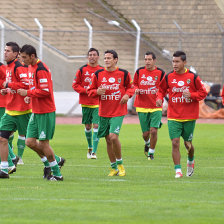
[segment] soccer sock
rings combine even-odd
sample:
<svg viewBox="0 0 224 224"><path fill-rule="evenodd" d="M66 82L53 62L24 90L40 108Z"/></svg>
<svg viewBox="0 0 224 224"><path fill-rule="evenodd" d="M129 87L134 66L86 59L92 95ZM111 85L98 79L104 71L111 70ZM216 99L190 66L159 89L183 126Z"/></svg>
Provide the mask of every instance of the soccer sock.
<svg viewBox="0 0 224 224"><path fill-rule="evenodd" d="M146 144L149 148L150 144L150 137L148 141L145 141L145 146Z"/></svg>
<svg viewBox="0 0 224 224"><path fill-rule="evenodd" d="M14 162L13 164L12 159L10 155L8 155L8 165L9 167L14 166Z"/></svg>
<svg viewBox="0 0 224 224"><path fill-rule="evenodd" d="M47 157L43 156L45 157L41 158L41 160L44 164L45 167L50 167L50 165L47 159Z"/></svg>
<svg viewBox="0 0 224 224"><path fill-rule="evenodd" d="M117 170L117 162L113 162L112 164L111 162L111 168Z"/></svg>
<svg viewBox="0 0 224 224"><path fill-rule="evenodd" d="M98 129L93 128L93 151L91 152L96 153L97 151L98 144L99 142L99 138L97 137L98 131Z"/></svg>
<svg viewBox="0 0 224 224"><path fill-rule="evenodd" d="M151 149L150 147L148 154L149 155L153 155L155 151L155 149Z"/></svg>
<svg viewBox="0 0 224 224"><path fill-rule="evenodd" d="M22 157L24 152L25 146L25 137L21 136L18 136L17 145L18 151L18 155L21 159Z"/></svg>
<svg viewBox="0 0 224 224"><path fill-rule="evenodd" d="M60 161L60 157L59 157L55 154L54 153L55 157L55 158L58 164Z"/></svg>
<svg viewBox="0 0 224 224"><path fill-rule="evenodd" d="M16 159L16 156L13 151L12 148L8 142L8 146L9 154L12 160Z"/></svg>
<svg viewBox="0 0 224 224"><path fill-rule="evenodd" d="M85 129L85 133L88 144L88 147L89 149L93 147L92 144L92 130L91 129L89 130Z"/></svg>
<svg viewBox="0 0 224 224"><path fill-rule="evenodd" d="M191 165L192 164L194 163L194 156L191 158L188 156L187 164Z"/></svg>
<svg viewBox="0 0 224 224"><path fill-rule="evenodd" d="M120 159L116 159L116 164L119 165L123 164L123 162L122 158Z"/></svg>
<svg viewBox="0 0 224 224"><path fill-rule="evenodd" d="M2 161L1 164L1 171L2 171L7 174L8 174L8 161Z"/></svg>
<svg viewBox="0 0 224 224"><path fill-rule="evenodd" d="M53 175L56 176L62 176L60 172L60 170L56 160L54 161L49 163L51 168L53 172Z"/></svg>
<svg viewBox="0 0 224 224"><path fill-rule="evenodd" d="M14 138L14 134L13 134L9 136L8 142L11 148L13 148L12 143L12 142Z"/></svg>
<svg viewBox="0 0 224 224"><path fill-rule="evenodd" d="M181 166L182 165L175 165L175 168L174 166L176 173L178 172L182 173Z"/></svg>

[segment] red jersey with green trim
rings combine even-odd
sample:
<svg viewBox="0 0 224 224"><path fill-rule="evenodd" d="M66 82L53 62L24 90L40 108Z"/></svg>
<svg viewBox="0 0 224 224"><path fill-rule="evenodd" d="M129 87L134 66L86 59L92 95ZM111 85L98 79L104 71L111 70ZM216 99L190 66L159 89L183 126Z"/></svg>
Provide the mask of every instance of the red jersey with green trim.
<svg viewBox="0 0 224 224"><path fill-rule="evenodd" d="M106 117L113 117L122 116L127 114L127 104L120 104L122 97L126 94L130 97L132 97L134 90L130 73L128 71L121 69L117 68L116 70L111 72L107 71L104 67L104 69L99 70L94 74L92 78L92 82L87 90L89 96L97 96L97 90L100 86L100 88L105 88L106 90L105 94L99 96L99 116Z"/></svg>
<svg viewBox="0 0 224 224"><path fill-rule="evenodd" d="M199 115L199 101L204 99L207 95L207 91L201 81L200 77L187 69L186 68L186 72L182 74L178 74L174 71L171 72L164 77L159 86L159 90L157 94L157 99L163 99L167 92L169 92L169 97L167 117L171 119L197 119ZM185 98L183 95L183 91L188 89L191 94L191 98Z"/></svg>
<svg viewBox="0 0 224 224"><path fill-rule="evenodd" d="M0 89L1 89L5 88L3 87L3 83L6 79L6 68L4 64L0 63ZM6 105L6 95L4 95L0 94L0 107L5 107Z"/></svg>
<svg viewBox="0 0 224 224"><path fill-rule="evenodd" d="M134 87L135 89L139 89L139 93L137 94L136 95L134 105L135 107L148 108L152 109L157 108L156 103L156 94L158 91L159 84L162 79L164 76L165 72L161 69L156 67L155 69L151 71L147 69L145 68L147 67L140 67L136 72L134 76L134 82L133 80Z"/></svg>
<svg viewBox="0 0 224 224"><path fill-rule="evenodd" d="M90 105L99 105L99 96L92 96L90 98L87 94L87 88L89 85L91 81L91 79L94 73L98 70L104 68L99 65L98 65L95 67L89 66L91 65L85 64L87 65L82 66L77 72L72 85L73 89L78 93L79 93L79 104Z"/></svg>
<svg viewBox="0 0 224 224"><path fill-rule="evenodd" d="M7 98L6 109L10 111L25 111L30 109L30 105L24 102L24 97L17 94L17 89L28 89L29 87L27 72L27 67L25 67L16 59L7 64L6 67L6 82L8 83L9 93L8 91Z"/></svg>
<svg viewBox="0 0 224 224"><path fill-rule="evenodd" d="M42 61L38 60L36 64L33 66L34 65L29 65L28 70L29 81L29 85L30 89L28 90L27 95L31 97L32 111L34 113L40 114L53 112L56 110L55 105L53 91L53 86L52 82L51 73L49 69Z"/></svg>

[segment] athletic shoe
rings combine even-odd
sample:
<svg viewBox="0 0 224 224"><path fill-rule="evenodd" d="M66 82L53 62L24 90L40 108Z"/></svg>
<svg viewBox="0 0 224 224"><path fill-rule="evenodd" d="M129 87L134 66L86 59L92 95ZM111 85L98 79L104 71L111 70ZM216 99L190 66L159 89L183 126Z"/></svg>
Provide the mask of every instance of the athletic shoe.
<svg viewBox="0 0 224 224"><path fill-rule="evenodd" d="M12 173L16 172L16 166L14 165L9 167L8 168L8 174L12 174Z"/></svg>
<svg viewBox="0 0 224 224"><path fill-rule="evenodd" d="M16 158L11 161L13 162L15 166L17 166L19 159L19 157L17 155Z"/></svg>
<svg viewBox="0 0 224 224"><path fill-rule="evenodd" d="M183 176L184 175L180 172L176 172L175 178L182 178Z"/></svg>
<svg viewBox="0 0 224 224"><path fill-rule="evenodd" d="M58 176L50 175L47 179L47 180L52 181L63 181L63 176Z"/></svg>
<svg viewBox="0 0 224 224"><path fill-rule="evenodd" d="M144 149L144 153L146 156L147 157L148 157L148 153L150 146L145 145Z"/></svg>
<svg viewBox="0 0 224 224"><path fill-rule="evenodd" d="M51 176L51 168L49 167L44 167L44 173L43 178L46 179L50 176Z"/></svg>
<svg viewBox="0 0 224 224"><path fill-rule="evenodd" d="M118 173L119 171L115 169L111 169L110 174L109 172L108 176L114 176L118 175Z"/></svg>
<svg viewBox="0 0 224 224"><path fill-rule="evenodd" d="M18 163L16 164L20 165L24 165L24 163L22 159L22 158L19 157Z"/></svg>
<svg viewBox="0 0 224 224"><path fill-rule="evenodd" d="M87 154L87 159L91 159L91 157L92 149L88 149Z"/></svg>
<svg viewBox="0 0 224 224"><path fill-rule="evenodd" d="M60 157L60 161L58 163L59 168L61 169L62 165L63 167L66 160L64 158Z"/></svg>
<svg viewBox="0 0 224 224"><path fill-rule="evenodd" d="M125 170L123 165L121 164L122 165L118 165L118 169L119 171L118 175L121 176L125 176L126 174Z"/></svg>
<svg viewBox="0 0 224 224"><path fill-rule="evenodd" d="M154 154L149 154L148 156L148 160L154 160Z"/></svg>
<svg viewBox="0 0 224 224"><path fill-rule="evenodd" d="M0 178L9 178L9 174L6 173L0 170Z"/></svg>
<svg viewBox="0 0 224 224"><path fill-rule="evenodd" d="M194 163L196 162L193 162L193 164L187 164L187 171L186 176L189 177L193 175L194 171Z"/></svg>
<svg viewBox="0 0 224 224"><path fill-rule="evenodd" d="M97 157L95 153L91 153L91 159L97 159Z"/></svg>

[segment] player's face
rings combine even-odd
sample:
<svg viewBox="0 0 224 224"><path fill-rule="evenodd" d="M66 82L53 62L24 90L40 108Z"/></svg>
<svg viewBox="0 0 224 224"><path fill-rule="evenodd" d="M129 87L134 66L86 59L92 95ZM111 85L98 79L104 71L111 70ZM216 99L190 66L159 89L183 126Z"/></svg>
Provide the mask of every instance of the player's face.
<svg viewBox="0 0 224 224"><path fill-rule="evenodd" d="M98 64L99 57L96 51L92 51L90 52L89 52L88 56L88 60L90 65L94 65Z"/></svg>
<svg viewBox="0 0 224 224"><path fill-rule="evenodd" d="M117 63L117 59L118 61L117 57L116 59L113 58L113 54L109 53L106 53L104 56L104 60L106 68L108 69L115 68Z"/></svg>
<svg viewBox="0 0 224 224"><path fill-rule="evenodd" d="M33 56L32 55L30 56L24 52L22 53L20 53L20 57L22 58L22 62L23 61L25 65L29 65L32 64L33 60Z"/></svg>
<svg viewBox="0 0 224 224"><path fill-rule="evenodd" d="M180 58L182 57L173 57L173 61L172 62L174 71L177 73L181 74L184 73L185 69L186 61L184 61Z"/></svg>
<svg viewBox="0 0 224 224"><path fill-rule="evenodd" d="M4 55L5 61L8 62L12 61L13 60L17 57L18 53L19 52L13 52L12 47L10 46L5 46Z"/></svg>
<svg viewBox="0 0 224 224"><path fill-rule="evenodd" d="M145 60L144 58L145 62L146 69L151 70L153 69L155 65L155 61L152 56L153 55L145 55Z"/></svg>

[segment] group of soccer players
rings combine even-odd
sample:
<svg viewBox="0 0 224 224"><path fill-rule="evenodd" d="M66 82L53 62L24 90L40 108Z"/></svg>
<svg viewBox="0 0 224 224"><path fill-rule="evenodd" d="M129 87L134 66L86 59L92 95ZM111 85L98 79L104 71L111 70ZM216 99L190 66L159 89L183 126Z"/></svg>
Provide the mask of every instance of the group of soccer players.
<svg viewBox="0 0 224 224"><path fill-rule="evenodd" d="M87 54L88 62L77 71L72 86L75 91L79 93L79 102L82 107L82 122L85 126L85 134L88 144L87 159L97 159L97 149L100 138L105 137L107 147L107 151L111 166L108 176L125 176L126 172L123 163L119 135L124 117L127 113L127 102L135 94L134 105L138 114L144 142L144 152L149 160L154 160L155 149L157 142L157 133L161 125L163 98L169 96L168 111L168 127L170 138L172 142L172 154L175 171L175 179L183 176L180 163L180 137L183 137L188 154L187 165L187 177L193 176L195 162L192 141L196 120L199 115L199 101L206 97L207 92L199 76L190 71L186 67L186 53L177 50L173 55L173 71L167 74L161 69L156 66L156 56L153 52L147 51L144 56L146 66L138 68L134 75L133 82L129 71L117 67L118 55L115 50L108 50L104 52L104 59L105 67L99 66L99 51L94 48L90 48ZM60 170L66 160L56 155L50 145L49 140L53 138L55 127L55 106L51 74L49 68L37 58L36 49L31 45L25 45L20 48L16 42L8 42L5 47L5 57L6 65L0 64L0 77L1 95L0 104L1 108L0 135L0 151L1 163L0 178L9 178L9 174L15 172L19 157L15 156L11 146L10 138L17 129L21 140L25 141L26 145L37 153L44 164L44 179L55 181L60 181L64 180ZM224 89L222 94L224 102ZM19 62L19 56L23 60Z"/></svg>
<svg viewBox="0 0 224 224"><path fill-rule="evenodd" d="M123 69L117 67L118 55L116 51L112 50L105 51L104 56L105 67L98 66L99 54L98 49L92 48L88 52L88 63L80 68L77 72L73 82L73 89L80 94L79 102L82 107L82 122L85 126L85 133L88 144L87 158L92 159L97 159L96 155L99 138L105 137L107 146L107 151L111 166L111 170L108 176L125 176L126 174L123 164L119 135L124 116L127 114L127 102L134 94L136 95L134 103L139 119L142 131L142 136L145 142L144 152L149 160L153 160L157 141L157 131L161 127L162 109L163 100L165 96L169 96L168 111L168 125L169 135L172 142L172 154L175 171L175 178L179 178L183 177L180 160L180 137L183 137L185 146L188 152L186 177L193 176L195 162L194 155L194 147L192 144L193 134L196 121L199 115L199 101L206 97L207 92L199 76L186 68L186 54L182 51L176 51L173 55L173 71L167 74L161 69L156 66L156 56L153 52L147 51L144 56L145 62L145 66L138 69L135 73L133 83L130 73ZM93 139L92 136L92 123L93 125Z"/></svg>
<svg viewBox="0 0 224 224"><path fill-rule="evenodd" d="M24 143L38 154L44 164L44 178L55 181L62 181L63 177L59 169L64 165L65 159L57 156L49 144L49 140L53 137L55 126L55 107L51 74L47 66L37 58L36 49L30 45L25 45L20 49L17 43L13 42L6 43L4 54L7 65L1 65L0 83L1 87L1 95L5 96L0 98L6 102L2 106L3 115L2 115L0 123L0 151L1 163L0 178L9 178L9 174L15 172L18 159L14 154L9 143L10 136L17 130L19 135L23 137ZM19 61L19 53L22 62Z"/></svg>

